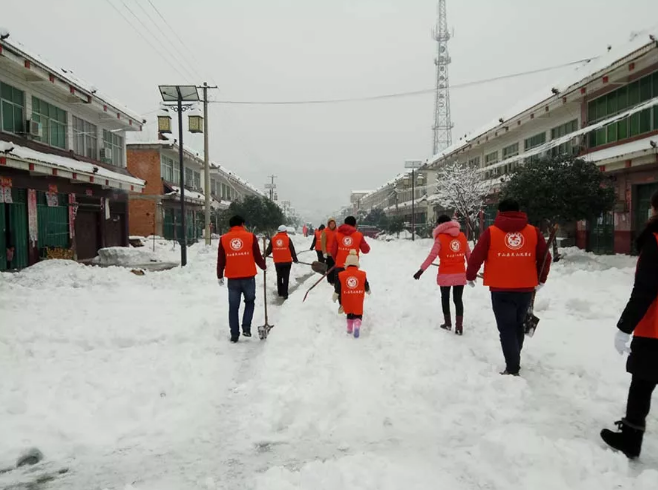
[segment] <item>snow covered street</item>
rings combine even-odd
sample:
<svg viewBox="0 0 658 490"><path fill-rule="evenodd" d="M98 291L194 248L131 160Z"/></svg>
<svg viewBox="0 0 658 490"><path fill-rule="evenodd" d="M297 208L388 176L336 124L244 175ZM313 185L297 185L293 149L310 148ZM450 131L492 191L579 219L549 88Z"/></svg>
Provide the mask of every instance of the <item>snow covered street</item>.
<svg viewBox="0 0 658 490"><path fill-rule="evenodd" d="M180 489L335 490L339 489L556 490L655 490L658 479L658 415L651 414L642 459L634 463L604 447L598 432L622 416L630 377L613 347L614 327L631 290L635 259L623 256L594 256L569 248L565 259L554 266L546 287L539 293L536 313L542 320L534 338L526 340L521 378L498 375L504 365L488 292L482 285L465 291L465 329L463 338L437 328L442 315L434 267L417 282L411 277L432 247L429 240L381 242L369 240L373 251L360 261L374 291L366 300L362 337L358 341L344 333L345 321L331 301L331 289L325 281L302 303L304 292L317 278L306 265L293 266L290 300L270 306L270 322L275 325L267 341L241 338L237 346L228 343L227 290L217 285L215 270L217 243L207 250L201 243L189 249L189 267L137 276L128 269L89 267L62 261L45 261L16 274L0 274L0 373L0 469L10 466L24 449L37 446L46 456L43 464L0 474L0 488L24 489L41 474L67 467L70 471L37 488L167 490ZM254 329L263 322L262 273L257 277L258 291ZM268 299L275 297L274 267L268 267ZM299 251L307 249L311 239L294 238ZM302 254L300 260L313 260L314 252Z"/></svg>

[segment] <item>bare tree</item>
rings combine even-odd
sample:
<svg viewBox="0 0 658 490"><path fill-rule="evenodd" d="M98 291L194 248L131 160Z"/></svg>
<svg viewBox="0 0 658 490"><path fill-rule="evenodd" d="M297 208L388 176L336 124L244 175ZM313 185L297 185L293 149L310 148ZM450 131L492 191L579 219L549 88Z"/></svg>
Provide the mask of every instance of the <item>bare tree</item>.
<svg viewBox="0 0 658 490"><path fill-rule="evenodd" d="M456 161L442 165L437 174L436 194L432 197L432 201L437 203L445 209L452 209L465 218L469 234L475 239L478 228L478 217L484 205L485 199L489 192L488 186L485 182L482 174L476 166L472 166Z"/></svg>

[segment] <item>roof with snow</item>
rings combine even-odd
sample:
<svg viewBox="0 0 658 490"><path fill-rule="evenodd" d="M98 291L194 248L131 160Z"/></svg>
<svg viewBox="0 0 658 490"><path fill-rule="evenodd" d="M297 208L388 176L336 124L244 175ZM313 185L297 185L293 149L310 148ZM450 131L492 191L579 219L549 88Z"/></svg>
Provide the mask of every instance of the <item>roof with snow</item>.
<svg viewBox="0 0 658 490"><path fill-rule="evenodd" d="M16 53L21 57L49 72L58 78L64 81L90 98L98 100L101 104L110 106L131 119L135 120L138 124L134 130L139 130L144 118L139 114L130 110L122 103L113 99L100 91L92 84L82 79L69 69L60 68L48 61L43 57L32 51L10 36L10 32L6 29L1 29L3 33L0 40L0 55L2 55L3 48Z"/></svg>
<svg viewBox="0 0 658 490"><path fill-rule="evenodd" d="M644 54L648 51L658 47L658 30L649 30L633 34L631 41L618 47L610 47L605 54L591 59L584 62L554 84L537 92L513 106L502 114L498 118L467 134L452 145L430 159L434 163L462 148L474 140L493 130L499 129L509 124L509 120L531 111L550 102L558 100L575 91L601 75L615 65L627 62Z"/></svg>
<svg viewBox="0 0 658 490"><path fill-rule="evenodd" d="M68 157L42 152L15 144L10 141L0 141L0 152L4 154L3 158L7 165L13 161L26 164L25 170L36 171L35 163L50 168L62 170L70 173L73 180L85 181L100 184L102 180L106 180L105 185L125 189L140 191L145 184L143 180L136 178L129 174L127 170L117 167L115 171L100 165L77 160Z"/></svg>

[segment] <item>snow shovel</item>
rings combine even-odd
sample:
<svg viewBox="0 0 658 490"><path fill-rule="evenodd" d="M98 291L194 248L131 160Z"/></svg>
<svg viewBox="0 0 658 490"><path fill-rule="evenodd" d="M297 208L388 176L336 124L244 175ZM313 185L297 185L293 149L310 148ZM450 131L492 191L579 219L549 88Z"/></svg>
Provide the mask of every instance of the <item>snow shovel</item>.
<svg viewBox="0 0 658 490"><path fill-rule="evenodd" d="M317 273L320 274L325 274L327 271L327 265L324 263L317 261L315 261L311 263L303 262L299 261L298 263L304 265L311 266L312 270Z"/></svg>
<svg viewBox="0 0 658 490"><path fill-rule="evenodd" d="M267 283L266 281L267 273L266 269L263 273L264 281L263 279L264 306L265 324L258 327L258 332L260 340L264 340L267 339L269 332L274 326L269 324L268 318L267 301ZM266 242L266 238L263 238L263 246L265 247Z"/></svg>
<svg viewBox="0 0 658 490"><path fill-rule="evenodd" d="M540 319L534 315L534 305L536 294L536 289L532 294L532 299L523 323L525 335L529 337L533 337L537 328ZM541 278L545 269L546 263L553 241L555 240L558 229L558 225L556 224L550 234L545 254L543 259L539 277Z"/></svg>
<svg viewBox="0 0 658 490"><path fill-rule="evenodd" d="M307 291L303 299L303 303L306 300L310 292L327 277L327 275L331 273L335 268L335 266L333 266L324 273L321 278L310 287Z"/></svg>

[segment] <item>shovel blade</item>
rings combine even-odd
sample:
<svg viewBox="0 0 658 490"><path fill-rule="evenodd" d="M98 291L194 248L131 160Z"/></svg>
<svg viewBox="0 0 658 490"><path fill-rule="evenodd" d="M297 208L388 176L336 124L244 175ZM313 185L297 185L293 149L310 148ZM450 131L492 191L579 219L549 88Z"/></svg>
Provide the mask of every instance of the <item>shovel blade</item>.
<svg viewBox="0 0 658 490"><path fill-rule="evenodd" d="M524 321L524 329L525 335L529 337L533 337L537 328L540 319L533 314L529 312L526 317Z"/></svg>
<svg viewBox="0 0 658 490"><path fill-rule="evenodd" d="M318 261L314 261L311 265L313 271L316 273L323 275L327 272L327 264Z"/></svg>
<svg viewBox="0 0 658 490"><path fill-rule="evenodd" d="M274 326L272 325L265 325L263 326L259 326L258 328L259 340L263 340L267 339L269 332Z"/></svg>

